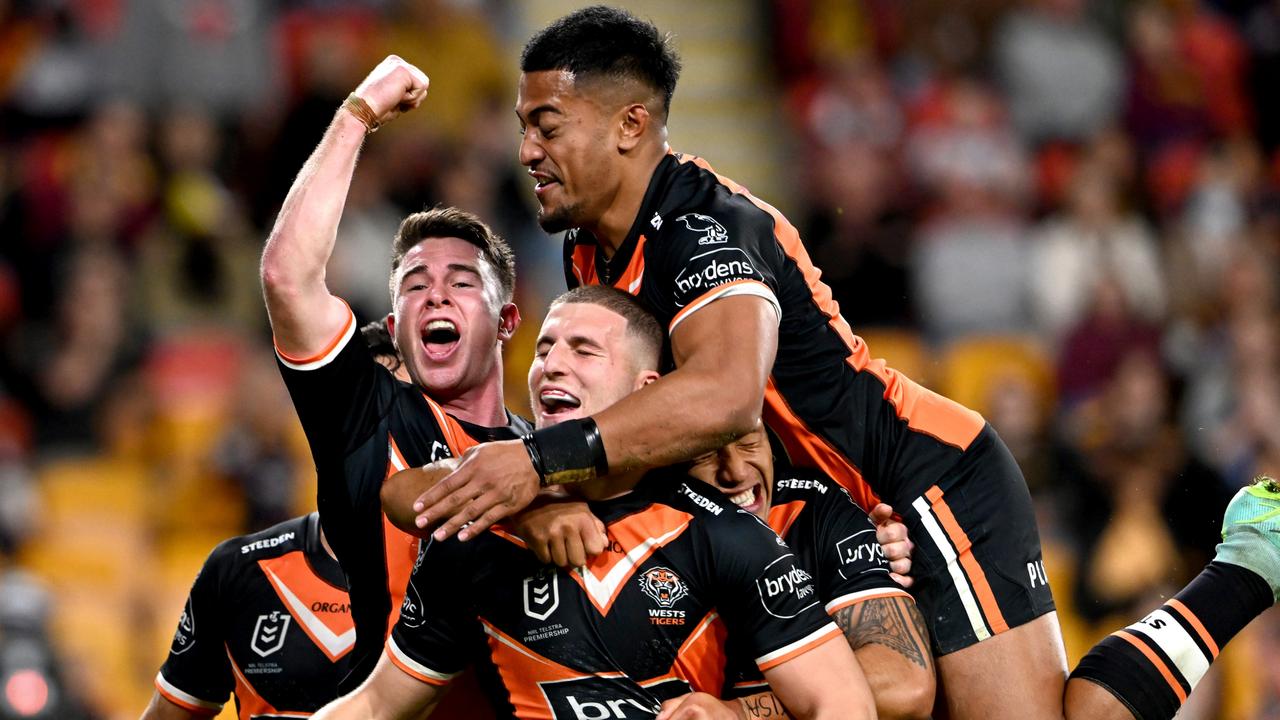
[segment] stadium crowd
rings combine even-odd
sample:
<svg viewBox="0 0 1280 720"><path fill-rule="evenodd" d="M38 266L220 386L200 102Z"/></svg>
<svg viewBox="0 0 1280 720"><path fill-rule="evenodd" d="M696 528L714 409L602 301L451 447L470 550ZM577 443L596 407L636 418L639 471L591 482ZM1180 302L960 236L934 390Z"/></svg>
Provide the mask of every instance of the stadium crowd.
<svg viewBox="0 0 1280 720"><path fill-rule="evenodd" d="M532 196L514 159L514 67L505 58L524 38L511 3L434 0L222 2L0 0L0 596L0 717L128 717L142 708L193 574L215 543L313 509L315 472L273 359L257 273L262 244L293 178L347 93L379 58L394 51L432 74L430 109L388 127L367 148L352 185L327 281L364 322L386 314L390 240L404 214L440 202L480 214L513 245L518 264L517 300L530 320L507 352L509 398L520 398L538 316L563 285L558 244L533 223ZM1280 3L1256 2L1013 0L782 1L746 4L773 34L752 40L775 66L770 91L783 101L794 194L774 200L797 225L854 330L894 367L983 413L1012 449L1031 487L1072 664L1104 632L1157 605L1211 558L1224 505L1241 484L1280 461L1280 367L1275 280L1280 276L1280 103L1271 80L1280 68ZM1271 612L1236 641L1186 709L1189 717L1280 718L1280 620Z"/></svg>

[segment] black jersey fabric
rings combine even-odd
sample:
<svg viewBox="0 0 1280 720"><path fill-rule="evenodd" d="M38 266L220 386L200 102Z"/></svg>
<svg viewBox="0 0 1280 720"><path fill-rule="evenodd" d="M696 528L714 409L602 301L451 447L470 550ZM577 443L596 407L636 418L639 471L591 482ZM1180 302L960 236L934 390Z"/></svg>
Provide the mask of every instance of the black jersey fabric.
<svg viewBox="0 0 1280 720"><path fill-rule="evenodd" d="M406 604L388 643L388 656L405 672L426 683L445 684L470 661L481 659L501 682L493 700L498 712L520 718L655 717L662 701L691 691L720 692L724 679L726 633L733 633L758 667L765 671L840 635L826 615L812 577L798 565L795 554L758 518L737 508L715 489L673 470L652 471L626 496L589 505L606 526L610 547L583 568L568 570L541 565L521 540L500 526L469 542L424 543L406 595Z"/></svg>
<svg viewBox="0 0 1280 720"><path fill-rule="evenodd" d="M399 382L373 356L356 331L356 319L351 314L343 331L325 352L311 358L291 358L277 351L277 360L307 438L318 475L317 505L327 538L347 575L358 638L349 676L342 683L343 692L353 689L371 673L402 603L403 593L417 551L418 539L392 526L381 509L380 492L383 481L397 471L456 456L479 442L517 438L533 429L525 420L509 413L506 427L488 428L457 420L414 385Z"/></svg>
<svg viewBox="0 0 1280 720"><path fill-rule="evenodd" d="M337 685L345 673L356 636L341 567L322 547L316 512L277 525L258 533L230 539L214 548L192 586L166 661L155 679L157 690L173 703L198 713L217 712L233 692L240 720L308 715L338 696Z"/></svg>
<svg viewBox="0 0 1280 720"><path fill-rule="evenodd" d="M789 470L775 477L768 523L794 553L800 566L813 576L821 603L828 614L867 600L911 596L891 579L888 563L877 540L875 527L866 513L857 506L844 488L818 473L802 470ZM738 696L762 690L767 686L748 653L740 651L730 636L725 696Z"/></svg>
<svg viewBox="0 0 1280 720"><path fill-rule="evenodd" d="M985 424L976 413L926 389L871 357L864 342L852 333L793 227L775 208L750 195L746 189L716 173L700 158L671 152L657 165L630 233L611 258L605 259L591 233L575 229L566 234L564 259L567 285L608 284L639 297L672 332L688 317L715 300L738 295L753 295L768 301L779 317L778 349L766 392L764 419L782 441L792 464L820 469L845 487L865 510L882 500L902 505L920 494L956 463Z"/></svg>

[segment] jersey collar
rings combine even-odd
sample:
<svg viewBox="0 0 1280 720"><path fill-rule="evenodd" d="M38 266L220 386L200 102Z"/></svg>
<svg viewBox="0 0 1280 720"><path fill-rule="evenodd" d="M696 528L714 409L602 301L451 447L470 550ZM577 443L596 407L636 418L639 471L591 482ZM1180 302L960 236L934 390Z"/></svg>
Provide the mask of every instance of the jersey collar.
<svg viewBox="0 0 1280 720"><path fill-rule="evenodd" d="M601 252L595 252L595 270L602 284L611 285L626 271L636 250L641 235L659 229L652 224L653 218L659 216L659 209L666 198L671 174L679 165L676 154L669 152L658 164L651 177L639 210L628 235L613 256L606 260ZM574 242L568 245L588 244L599 245L598 241L591 233L575 229Z"/></svg>

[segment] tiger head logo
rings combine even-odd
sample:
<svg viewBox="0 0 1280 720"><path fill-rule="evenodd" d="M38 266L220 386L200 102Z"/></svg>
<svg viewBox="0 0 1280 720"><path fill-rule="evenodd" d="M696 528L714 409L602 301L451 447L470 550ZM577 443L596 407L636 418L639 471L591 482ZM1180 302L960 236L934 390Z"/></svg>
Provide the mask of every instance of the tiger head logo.
<svg viewBox="0 0 1280 720"><path fill-rule="evenodd" d="M655 567L648 570L639 577L642 592L653 600L661 608L668 609L688 594L687 588L681 579L670 569L663 567Z"/></svg>

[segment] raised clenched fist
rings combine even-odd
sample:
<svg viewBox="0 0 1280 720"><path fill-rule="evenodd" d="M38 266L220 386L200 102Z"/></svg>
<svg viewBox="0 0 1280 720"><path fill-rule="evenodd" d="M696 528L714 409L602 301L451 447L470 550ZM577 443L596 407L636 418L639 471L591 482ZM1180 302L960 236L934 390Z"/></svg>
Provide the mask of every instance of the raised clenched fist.
<svg viewBox="0 0 1280 720"><path fill-rule="evenodd" d="M379 124L385 124L402 113L417 107L427 95L429 79L420 69L396 55L389 55L372 70L354 92L368 104Z"/></svg>

